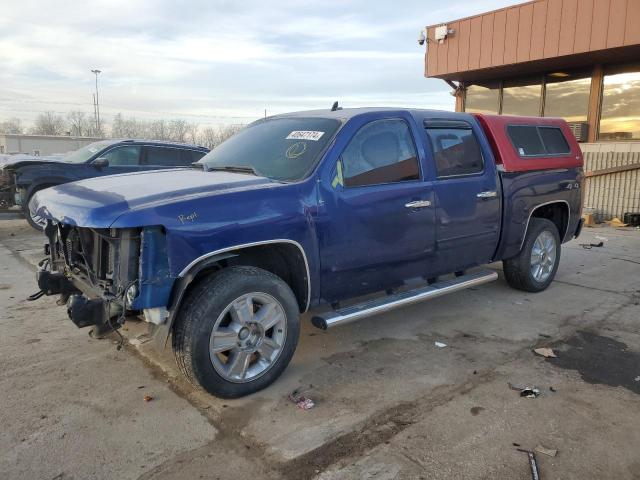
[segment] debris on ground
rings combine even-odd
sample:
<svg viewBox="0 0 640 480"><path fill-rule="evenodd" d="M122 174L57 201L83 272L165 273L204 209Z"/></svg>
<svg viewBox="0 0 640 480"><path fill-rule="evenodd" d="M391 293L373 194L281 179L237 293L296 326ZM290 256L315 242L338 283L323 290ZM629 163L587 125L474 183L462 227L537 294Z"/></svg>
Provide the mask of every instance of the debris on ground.
<svg viewBox="0 0 640 480"><path fill-rule="evenodd" d="M518 451L526 453L528 456L529 463L531 472L531 476L532 480L540 480L540 477L536 459L534 452L533 451L517 448Z"/></svg>
<svg viewBox="0 0 640 480"><path fill-rule="evenodd" d="M634 379L635 382L640 382L640 376L636 376Z"/></svg>
<svg viewBox="0 0 640 480"><path fill-rule="evenodd" d="M303 410L308 410L315 407L315 402L310 398L304 395L302 389L296 389L288 396L289 400L295 404L299 408Z"/></svg>
<svg viewBox="0 0 640 480"><path fill-rule="evenodd" d="M153 397L148 395L145 395L143 398L145 402L149 402L153 400Z"/></svg>
<svg viewBox="0 0 640 480"><path fill-rule="evenodd" d="M436 345L434 346L441 348L447 347L447 344L437 341L433 343Z"/></svg>
<svg viewBox="0 0 640 480"><path fill-rule="evenodd" d="M557 358L556 354L554 352L551 348L543 347L534 349L535 353L542 356L546 358Z"/></svg>
<svg viewBox="0 0 640 480"><path fill-rule="evenodd" d="M508 385L510 389L520 392L520 397L531 398L537 398L541 393L539 388L535 386L524 386L513 384L509 382Z"/></svg>
<svg viewBox="0 0 640 480"><path fill-rule="evenodd" d="M552 386L550 386L549 389L550 391L555 393L556 392L558 391Z"/></svg>
<svg viewBox="0 0 640 480"><path fill-rule="evenodd" d="M594 247L603 247L605 242L601 241L598 243L592 243L587 244L585 243L579 245L585 249L590 249Z"/></svg>
<svg viewBox="0 0 640 480"><path fill-rule="evenodd" d="M612 218L611 220L604 222L613 227L625 227L629 225L627 224L622 221L617 217Z"/></svg>
<svg viewBox="0 0 640 480"><path fill-rule="evenodd" d="M547 448L541 445L538 445L534 448L534 452L538 453L552 457L554 457L557 455L558 451L557 449L553 449Z"/></svg>

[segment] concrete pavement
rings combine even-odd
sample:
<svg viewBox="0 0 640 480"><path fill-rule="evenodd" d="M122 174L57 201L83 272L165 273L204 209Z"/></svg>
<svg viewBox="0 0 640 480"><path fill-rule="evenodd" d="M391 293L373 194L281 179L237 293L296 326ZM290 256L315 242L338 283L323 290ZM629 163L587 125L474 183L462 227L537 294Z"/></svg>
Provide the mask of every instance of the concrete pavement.
<svg viewBox="0 0 640 480"><path fill-rule="evenodd" d="M316 330L305 320L298 350L290 367L275 385L246 399L221 401L185 384L177 374L170 351L156 353L146 340L143 322L127 322L125 334L135 344L118 353L111 341L94 341L65 318L67 313L50 298L27 304L22 299L34 290L31 267L41 256L40 239L18 220L1 220L0 227L1 284L0 349L3 430L0 434L0 471L12 472L12 477L34 478L53 478L60 473L77 478L225 478L225 472L260 478L487 478L529 478L526 456L515 449L514 442L531 449L538 443L560 450L556 458L539 458L544 478L638 478L637 447L640 443L640 406L634 378L640 375L635 356L640 352L640 234L637 230L587 229L579 240L565 245L557 281L545 292L533 295L509 289L504 280L325 332ZM303 386L318 405L313 410L301 411L287 400L288 392ZM506 382L536 384L544 393L537 399L520 398ZM535 346L553 346L560 358L547 361L531 352ZM603 248L584 249L578 244L595 240L596 235L608 238ZM620 370L600 369L594 362L620 366ZM142 400L147 391L155 398L150 403ZM436 340L448 346L436 348Z"/></svg>

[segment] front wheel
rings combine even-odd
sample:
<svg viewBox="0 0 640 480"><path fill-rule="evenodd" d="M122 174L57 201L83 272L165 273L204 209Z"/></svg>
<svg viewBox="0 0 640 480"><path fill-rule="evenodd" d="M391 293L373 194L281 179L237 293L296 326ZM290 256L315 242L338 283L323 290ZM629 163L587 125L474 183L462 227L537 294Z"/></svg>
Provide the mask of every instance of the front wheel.
<svg viewBox="0 0 640 480"><path fill-rule="evenodd" d="M42 190L49 187L43 187L32 191L22 206L24 215L27 221L31 227L39 231L43 231L46 224L46 219L38 215L30 209L29 205L34 196L38 191Z"/></svg>
<svg viewBox="0 0 640 480"><path fill-rule="evenodd" d="M554 279L559 264L561 249L561 244L557 228L553 222L543 218L532 218L526 236L522 249L518 255L503 261L504 274L509 285L514 288L530 292L539 292L545 290Z"/></svg>
<svg viewBox="0 0 640 480"><path fill-rule="evenodd" d="M206 278L189 293L176 319L172 342L175 359L180 370L191 383L197 383L210 393L223 398L235 398L250 394L266 387L276 380L290 362L298 342L299 332L299 308L294 294L283 280L267 271L255 267L239 266L226 269Z"/></svg>

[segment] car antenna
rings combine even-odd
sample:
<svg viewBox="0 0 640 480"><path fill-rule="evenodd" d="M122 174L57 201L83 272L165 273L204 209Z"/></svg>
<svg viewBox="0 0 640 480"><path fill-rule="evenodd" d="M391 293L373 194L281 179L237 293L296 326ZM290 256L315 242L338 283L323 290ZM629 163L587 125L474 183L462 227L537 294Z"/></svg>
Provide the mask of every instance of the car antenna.
<svg viewBox="0 0 640 480"><path fill-rule="evenodd" d="M331 111L335 111L343 109L341 108L343 107L339 107L338 101L335 101L332 106L331 109Z"/></svg>

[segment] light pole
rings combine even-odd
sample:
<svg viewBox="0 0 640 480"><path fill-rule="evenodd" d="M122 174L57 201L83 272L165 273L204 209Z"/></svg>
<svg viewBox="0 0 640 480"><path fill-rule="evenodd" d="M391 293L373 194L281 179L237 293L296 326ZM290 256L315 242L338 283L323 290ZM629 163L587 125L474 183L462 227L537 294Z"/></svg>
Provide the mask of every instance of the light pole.
<svg viewBox="0 0 640 480"><path fill-rule="evenodd" d="M92 69L91 72L95 74L95 112L96 132L97 135L100 131L100 117L99 107L98 84L98 75L102 71L98 69Z"/></svg>

